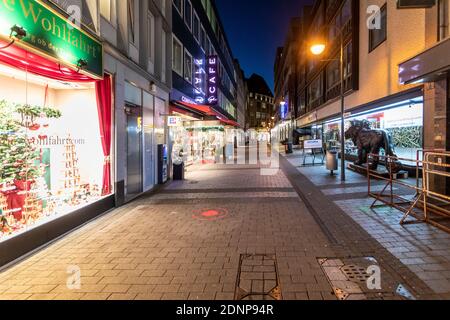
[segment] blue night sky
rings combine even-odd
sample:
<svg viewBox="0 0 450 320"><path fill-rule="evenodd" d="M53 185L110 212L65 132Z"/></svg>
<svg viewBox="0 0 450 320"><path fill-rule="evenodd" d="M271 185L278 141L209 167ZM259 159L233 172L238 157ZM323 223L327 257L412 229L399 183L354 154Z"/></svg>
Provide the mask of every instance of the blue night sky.
<svg viewBox="0 0 450 320"><path fill-rule="evenodd" d="M270 88L273 90L273 68L276 50L278 46L283 46L289 23L290 18L300 15L303 5L312 3L312 0L216 0L217 7L235 58L239 59L241 65L247 77L254 73L259 74L265 78Z"/></svg>

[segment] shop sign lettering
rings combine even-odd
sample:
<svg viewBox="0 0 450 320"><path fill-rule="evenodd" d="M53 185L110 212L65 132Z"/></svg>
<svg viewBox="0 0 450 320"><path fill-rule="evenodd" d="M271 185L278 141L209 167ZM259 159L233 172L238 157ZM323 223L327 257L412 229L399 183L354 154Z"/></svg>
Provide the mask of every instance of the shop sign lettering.
<svg viewBox="0 0 450 320"><path fill-rule="evenodd" d="M206 99L205 88L204 90L205 84L206 72L205 67L205 63L204 59L195 59L194 62L195 71L194 72L194 90L195 102L198 104L205 104Z"/></svg>
<svg viewBox="0 0 450 320"><path fill-rule="evenodd" d="M212 55L208 57L207 62L207 104L210 105L217 105L218 101L218 89L219 77L217 71L217 67L218 65L217 60L218 60L217 56L213 55Z"/></svg>
<svg viewBox="0 0 450 320"><path fill-rule="evenodd" d="M30 49L46 57L62 62L73 69L77 70L81 60L87 64L83 71L94 77L99 78L103 77L103 47L102 43L91 36L75 24L70 19L55 11L48 5L38 0L2 0L0 3L0 39L10 42L11 28L16 25L26 30L26 37L15 43L27 49Z"/></svg>

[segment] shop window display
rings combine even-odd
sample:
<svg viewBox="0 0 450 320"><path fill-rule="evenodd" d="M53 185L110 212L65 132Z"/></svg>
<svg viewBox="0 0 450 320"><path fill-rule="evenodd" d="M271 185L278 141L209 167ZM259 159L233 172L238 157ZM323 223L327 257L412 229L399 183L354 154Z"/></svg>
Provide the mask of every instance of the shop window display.
<svg viewBox="0 0 450 320"><path fill-rule="evenodd" d="M101 122L102 117L111 117L110 111L99 115L98 102L112 93L95 86L95 82L68 82L50 79L0 64L0 141L0 241L6 240L20 233L86 206L111 194L110 131L105 126L109 121Z"/></svg>
<svg viewBox="0 0 450 320"><path fill-rule="evenodd" d="M423 147L423 103L418 103L409 105L372 113L350 119L351 120L368 120L371 124L371 128L376 129L383 129L387 131L392 138L393 144L395 148L395 152L398 157L413 160L417 158L417 151ZM357 149L351 142L350 155L357 155ZM349 126L349 122L347 122L345 127Z"/></svg>
<svg viewBox="0 0 450 320"><path fill-rule="evenodd" d="M349 128L351 120L366 120L370 122L372 129L381 129L385 130L391 135L396 155L401 158L415 160L417 156L417 151L423 147L423 103L421 99L415 102L402 106L384 110L371 112L363 115L351 117L346 119L346 125L345 129ZM340 149L340 121L336 120L331 122L323 124L323 136L328 149L333 148ZM357 148L351 140L346 140L346 155L357 157ZM320 135L317 130L316 126L316 136ZM404 161L405 164L414 164L410 163Z"/></svg>
<svg viewBox="0 0 450 320"><path fill-rule="evenodd" d="M213 164L218 162L219 157L223 155L223 148L225 144L225 127L218 125L206 125L202 127L189 126L188 123L183 126L175 127L171 128L172 132L174 153L178 155L182 154L186 165L199 164ZM234 136L232 136L226 141L234 141Z"/></svg>

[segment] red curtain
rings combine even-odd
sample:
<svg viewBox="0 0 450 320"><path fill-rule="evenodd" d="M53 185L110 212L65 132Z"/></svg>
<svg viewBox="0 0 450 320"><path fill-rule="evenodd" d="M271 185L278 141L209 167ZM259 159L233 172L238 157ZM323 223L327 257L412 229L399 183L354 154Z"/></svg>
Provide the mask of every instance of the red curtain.
<svg viewBox="0 0 450 320"><path fill-rule="evenodd" d="M100 127L100 132L103 150L105 158L103 172L103 181L102 194L106 195L110 194L112 189L111 184L111 136L112 114L112 83L111 76L105 74L104 79L96 82L96 89L97 103Z"/></svg>
<svg viewBox="0 0 450 320"><path fill-rule="evenodd" d="M65 67L59 64L29 52L14 45L0 51L0 63L2 63L37 75L42 76L56 80L68 82L95 82L92 78ZM102 145L105 158L103 172L103 184L102 193L106 195L110 194L112 190L111 181L111 136L112 112L111 108L112 98L112 81L111 76L105 74L104 80L96 81L96 93ZM5 46L7 42L0 40L0 47Z"/></svg>

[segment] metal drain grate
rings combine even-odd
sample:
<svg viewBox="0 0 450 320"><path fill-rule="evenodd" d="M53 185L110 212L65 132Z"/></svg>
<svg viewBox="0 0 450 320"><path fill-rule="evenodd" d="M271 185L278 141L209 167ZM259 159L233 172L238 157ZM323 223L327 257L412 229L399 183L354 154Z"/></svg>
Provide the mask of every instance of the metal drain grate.
<svg viewBox="0 0 450 320"><path fill-rule="evenodd" d="M333 288L334 292L338 300L382 300L386 299L393 300L415 300L414 295L402 284L395 280L396 277L388 272L372 257L357 257L353 258L345 257L343 258L326 258L318 259L319 264L327 277L329 282ZM372 281L372 275L368 273L374 267L378 267L380 272L380 288L374 288L370 285Z"/></svg>
<svg viewBox="0 0 450 320"><path fill-rule="evenodd" d="M240 260L236 285L235 300L282 300L281 287L279 281L277 262L275 255L257 254L244 254L240 256Z"/></svg>
<svg viewBox="0 0 450 320"><path fill-rule="evenodd" d="M348 280L353 281L360 282L364 284L369 280L371 276L367 273L366 269L360 266L354 265L346 265L340 268L343 273L347 276Z"/></svg>

